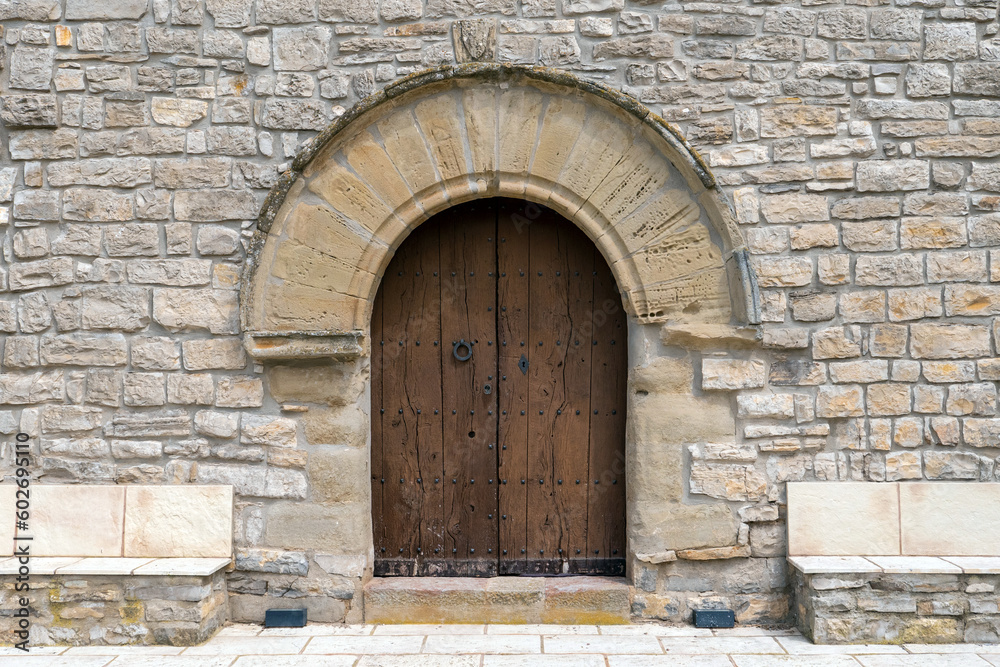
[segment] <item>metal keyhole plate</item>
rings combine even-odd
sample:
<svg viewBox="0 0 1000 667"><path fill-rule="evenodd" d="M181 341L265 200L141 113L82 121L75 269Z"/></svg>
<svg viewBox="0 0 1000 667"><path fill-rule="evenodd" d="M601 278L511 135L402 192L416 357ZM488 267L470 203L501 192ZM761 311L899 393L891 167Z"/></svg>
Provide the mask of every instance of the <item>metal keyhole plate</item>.
<svg viewBox="0 0 1000 667"><path fill-rule="evenodd" d="M529 363L527 358L522 354L518 363L518 366L523 374L527 373Z"/></svg>
<svg viewBox="0 0 1000 667"><path fill-rule="evenodd" d="M483 394L488 395L492 393L492 386L489 384L485 384L483 388Z"/></svg>

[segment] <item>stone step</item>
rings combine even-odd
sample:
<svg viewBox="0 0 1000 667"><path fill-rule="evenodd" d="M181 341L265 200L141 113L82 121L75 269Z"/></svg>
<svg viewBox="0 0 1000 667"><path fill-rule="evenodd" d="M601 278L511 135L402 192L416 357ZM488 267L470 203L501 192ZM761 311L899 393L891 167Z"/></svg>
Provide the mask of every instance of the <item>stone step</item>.
<svg viewBox="0 0 1000 667"><path fill-rule="evenodd" d="M626 624L630 622L630 589L624 578L585 576L567 577L507 577L483 578L392 577L374 578L364 588L365 623L439 623L510 624L533 623L568 624Z"/></svg>

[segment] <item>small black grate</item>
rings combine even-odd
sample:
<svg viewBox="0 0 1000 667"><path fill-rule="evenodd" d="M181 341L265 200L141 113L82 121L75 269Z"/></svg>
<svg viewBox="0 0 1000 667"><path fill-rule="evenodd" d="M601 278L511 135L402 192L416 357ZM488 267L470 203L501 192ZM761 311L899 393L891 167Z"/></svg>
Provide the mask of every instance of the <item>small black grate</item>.
<svg viewBox="0 0 1000 667"><path fill-rule="evenodd" d="M732 628L735 624L735 615L733 610L694 610L694 623L697 628Z"/></svg>
<svg viewBox="0 0 1000 667"><path fill-rule="evenodd" d="M301 609L268 609L265 613L265 627L305 627L307 620L307 610L303 608Z"/></svg>

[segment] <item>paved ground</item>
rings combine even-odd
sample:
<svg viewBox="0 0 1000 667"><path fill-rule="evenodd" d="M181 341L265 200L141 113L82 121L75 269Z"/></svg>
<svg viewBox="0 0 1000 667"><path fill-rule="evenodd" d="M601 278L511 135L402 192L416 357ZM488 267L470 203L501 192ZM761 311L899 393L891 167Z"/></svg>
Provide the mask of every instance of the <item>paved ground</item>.
<svg viewBox="0 0 1000 667"><path fill-rule="evenodd" d="M349 626L313 625L299 629L269 629L248 625L231 625L202 646L185 648L163 647L37 647L26 657L10 648L0 648L0 665L27 667L563 667L779 667L785 665L817 667L1000 667L1000 645L815 646L793 631L771 631L753 628L713 631L685 627L650 625L616 626L510 626L497 625L405 626Z"/></svg>

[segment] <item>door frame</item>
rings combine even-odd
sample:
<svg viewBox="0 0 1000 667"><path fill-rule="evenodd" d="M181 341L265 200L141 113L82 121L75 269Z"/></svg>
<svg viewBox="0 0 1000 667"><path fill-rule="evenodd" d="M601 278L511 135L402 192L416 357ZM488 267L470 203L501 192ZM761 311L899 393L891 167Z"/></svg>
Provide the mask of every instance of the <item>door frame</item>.
<svg viewBox="0 0 1000 667"><path fill-rule="evenodd" d="M625 569L625 444L628 324L610 268L591 240L563 215L525 200L490 198L467 203L437 214L405 241L390 264L375 299L372 319L371 480L376 576L490 576L560 574L621 576ZM454 364L446 345L462 332L445 327L468 320L470 342L478 336L476 359L486 353L487 365L474 369L477 379L459 379L473 368ZM474 497L486 492L495 499L471 514L462 498L480 508ZM455 546L459 552L478 544L480 557L448 558ZM557 322L560 334L541 347L550 322ZM524 482L550 474L551 489ZM489 478L488 484L465 487L468 476ZM465 381L471 380L476 399L466 405ZM486 519L492 520L493 544L481 530ZM447 407L459 407L458 428L447 415ZM459 535L468 535L469 543L450 532L458 510ZM425 386L421 379L442 383L442 394ZM560 537L553 539L544 518L552 519ZM518 368L517 356L531 358L532 367ZM532 513L539 500L549 509ZM555 281L550 298L539 297ZM460 488L448 484L451 477L459 477ZM568 404L577 410L559 418ZM480 383L496 387L479 393ZM396 452L408 462L398 465ZM563 433L550 442L548 433Z"/></svg>

